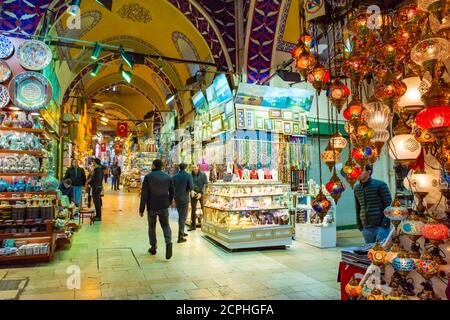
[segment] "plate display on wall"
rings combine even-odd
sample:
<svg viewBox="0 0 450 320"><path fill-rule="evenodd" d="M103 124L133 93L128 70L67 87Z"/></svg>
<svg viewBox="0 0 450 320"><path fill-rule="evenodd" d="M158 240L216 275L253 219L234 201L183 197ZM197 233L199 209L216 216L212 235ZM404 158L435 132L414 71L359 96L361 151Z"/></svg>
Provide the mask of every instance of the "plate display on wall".
<svg viewBox="0 0 450 320"><path fill-rule="evenodd" d="M25 69L37 71L44 69L52 60L52 54L50 49L44 42L35 40L29 40L20 44L18 48L18 53L17 55L20 63Z"/></svg>
<svg viewBox="0 0 450 320"><path fill-rule="evenodd" d="M0 59L5 59L9 57L13 54L14 50L14 46L12 42L5 36L4 35L0 35Z"/></svg>
<svg viewBox="0 0 450 320"><path fill-rule="evenodd" d="M7 81L10 78L11 74L11 70L9 66L5 61L1 60L0 61L0 83Z"/></svg>
<svg viewBox="0 0 450 320"><path fill-rule="evenodd" d="M50 82L41 73L31 72L26 72L16 75L10 83L9 88L10 95L15 106L26 111L32 111L39 110L46 107L50 101L52 90Z"/></svg>
<svg viewBox="0 0 450 320"><path fill-rule="evenodd" d="M8 90L5 86L1 85L0 86L0 108L3 108L7 106L9 102L10 98L10 96Z"/></svg>

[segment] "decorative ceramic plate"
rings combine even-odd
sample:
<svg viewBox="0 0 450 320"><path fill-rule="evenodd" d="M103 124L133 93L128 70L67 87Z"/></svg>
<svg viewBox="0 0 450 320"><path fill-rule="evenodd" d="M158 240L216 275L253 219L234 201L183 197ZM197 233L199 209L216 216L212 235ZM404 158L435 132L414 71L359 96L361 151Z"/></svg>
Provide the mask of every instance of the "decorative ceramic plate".
<svg viewBox="0 0 450 320"><path fill-rule="evenodd" d="M18 58L21 65L26 69L38 71L43 69L51 62L52 58L52 54L50 48L43 42L35 40L29 40L22 43L18 48Z"/></svg>
<svg viewBox="0 0 450 320"><path fill-rule="evenodd" d="M5 86L1 85L0 86L0 108L3 108L7 106L9 102L10 98L10 96L8 90Z"/></svg>
<svg viewBox="0 0 450 320"><path fill-rule="evenodd" d="M39 110L46 107L48 105L52 92L51 84L42 74L35 72L25 72L15 76L9 85L9 91L14 105L26 111L32 111Z"/></svg>
<svg viewBox="0 0 450 320"><path fill-rule="evenodd" d="M1 60L0 61L0 83L4 82L9 79L9 78L11 75L11 70L9 66L5 61Z"/></svg>
<svg viewBox="0 0 450 320"><path fill-rule="evenodd" d="M14 50L14 46L12 42L5 36L4 35L0 35L0 59L4 59L9 57L13 54Z"/></svg>

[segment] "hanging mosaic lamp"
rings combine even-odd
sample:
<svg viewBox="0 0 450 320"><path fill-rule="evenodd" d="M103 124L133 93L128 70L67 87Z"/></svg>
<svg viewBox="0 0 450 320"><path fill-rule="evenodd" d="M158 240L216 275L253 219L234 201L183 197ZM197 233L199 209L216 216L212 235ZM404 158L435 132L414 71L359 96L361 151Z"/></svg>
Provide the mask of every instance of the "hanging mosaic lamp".
<svg viewBox="0 0 450 320"><path fill-rule="evenodd" d="M431 280L439 271L439 264L426 249L421 256L420 259L416 265L417 272L421 274L423 278L427 280Z"/></svg>
<svg viewBox="0 0 450 320"><path fill-rule="evenodd" d="M450 55L450 43L445 39L437 37L430 37L421 41L414 46L411 51L411 58L413 62L426 68L433 76L436 64L440 61L445 61Z"/></svg>
<svg viewBox="0 0 450 320"><path fill-rule="evenodd" d="M345 119L349 121L352 120L359 118L362 114L363 110L363 106L359 100L358 96L353 96L352 100L348 105L348 107L344 110L343 115Z"/></svg>
<svg viewBox="0 0 450 320"><path fill-rule="evenodd" d="M330 73L324 66L319 63L317 63L313 69L308 73L307 78L307 79L317 91L320 96L321 91L329 81L331 76Z"/></svg>
<svg viewBox="0 0 450 320"><path fill-rule="evenodd" d="M342 135L338 129L337 131L330 139L330 143L331 147L340 152L347 146L347 141Z"/></svg>
<svg viewBox="0 0 450 320"><path fill-rule="evenodd" d="M417 127L414 131L414 137L416 141L420 143L425 152L428 153L431 147L435 144L436 140L436 138L429 130L425 130L418 128Z"/></svg>
<svg viewBox="0 0 450 320"><path fill-rule="evenodd" d="M337 204L343 192L345 191L346 187L336 174L336 172L334 169L333 175L330 180L325 186L326 190L328 191L335 202L335 204Z"/></svg>
<svg viewBox="0 0 450 320"><path fill-rule="evenodd" d="M361 168L355 164L351 157L351 155L349 155L349 157L347 161L344 165L341 170L341 174L346 180L349 185L350 185L352 189L357 180L360 176L362 172Z"/></svg>
<svg viewBox="0 0 450 320"><path fill-rule="evenodd" d="M374 89L374 96L387 105L395 112L398 105L398 101L400 97L404 95L407 89L406 85L402 81L395 78L388 78L379 83L375 84Z"/></svg>
<svg viewBox="0 0 450 320"><path fill-rule="evenodd" d="M322 189L320 189L319 192L314 199L311 204L312 207L316 213L320 218L322 223L324 218L327 214L331 207L331 203L323 193Z"/></svg>
<svg viewBox="0 0 450 320"><path fill-rule="evenodd" d="M348 59L344 61L342 66L342 70L343 74L352 80L353 84L358 85L362 79L366 76L369 71L370 66L367 55L358 53L358 54L353 53Z"/></svg>
<svg viewBox="0 0 450 320"><path fill-rule="evenodd" d="M422 10L430 13L430 23L432 30L440 35L446 35L446 33L441 34L440 30L441 31L448 29L450 24L449 17L449 9L448 11L449 4L448 0L418 0L418 7Z"/></svg>
<svg viewBox="0 0 450 320"><path fill-rule="evenodd" d="M316 61L313 55L309 52L305 50L299 55L299 56L296 61L296 67L301 75L305 78L306 78L309 71L315 64Z"/></svg>
<svg viewBox="0 0 450 320"><path fill-rule="evenodd" d="M332 104L337 110L340 113L350 93L350 91L348 87L341 81L338 79L334 79L329 89L329 99Z"/></svg>
<svg viewBox="0 0 450 320"><path fill-rule="evenodd" d="M418 32L422 26L425 21L427 14L417 3L417 1L407 1L399 7L396 11L394 17L394 21L395 25L400 27L405 30L412 32Z"/></svg>
<svg viewBox="0 0 450 320"><path fill-rule="evenodd" d="M432 133L436 133L438 136L445 135L449 131L450 125L450 104L445 106L428 107L418 113L415 118L415 123L419 128L428 130Z"/></svg>
<svg viewBox="0 0 450 320"><path fill-rule="evenodd" d="M330 144L330 142L322 153L321 156L321 158L331 171L335 164L340 161L340 152L337 150L332 148Z"/></svg>
<svg viewBox="0 0 450 320"><path fill-rule="evenodd" d="M357 135L356 133L358 147L359 146L366 146L370 144L371 139L375 137L375 132L373 129L366 125L361 125L357 127Z"/></svg>

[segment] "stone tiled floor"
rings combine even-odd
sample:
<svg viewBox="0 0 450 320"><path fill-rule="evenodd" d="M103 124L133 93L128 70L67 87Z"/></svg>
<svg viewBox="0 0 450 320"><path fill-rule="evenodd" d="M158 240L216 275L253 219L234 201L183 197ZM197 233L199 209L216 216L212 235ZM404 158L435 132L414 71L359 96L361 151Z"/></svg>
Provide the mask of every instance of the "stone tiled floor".
<svg viewBox="0 0 450 320"><path fill-rule="evenodd" d="M159 250L156 256L151 256L147 253L148 247L146 218L139 218L137 211L139 201L138 194L125 192L115 193L108 192L104 198L104 209L103 222L91 226L86 224L74 236L74 241L70 248L56 252L53 262L26 267L8 268L0 268L0 278L11 279L29 277L29 282L19 299L235 299L339 299L340 295L337 280L337 269L340 258L339 248L327 249L319 249L294 241L293 246L285 250L272 250L250 251L229 253L204 239L200 230L189 233L188 242L181 244L174 243L174 254L171 260L166 260L162 233L158 225ZM338 233L338 246L343 247L363 243L359 233L352 230ZM68 274L67 269L71 266L78 266L81 271L81 286L79 290L67 289ZM174 241L177 230L176 212L171 212L171 222Z"/></svg>

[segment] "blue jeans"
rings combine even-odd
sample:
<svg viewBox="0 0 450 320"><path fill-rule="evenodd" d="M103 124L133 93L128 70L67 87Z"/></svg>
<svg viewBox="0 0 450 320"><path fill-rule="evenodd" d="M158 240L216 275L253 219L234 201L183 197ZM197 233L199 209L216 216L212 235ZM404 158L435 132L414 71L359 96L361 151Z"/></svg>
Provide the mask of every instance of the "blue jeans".
<svg viewBox="0 0 450 320"><path fill-rule="evenodd" d="M378 242L382 242L386 239L389 234L390 228L376 227L364 227L362 231L363 236L366 244L371 243Z"/></svg>
<svg viewBox="0 0 450 320"><path fill-rule="evenodd" d="M73 199L76 206L79 207L80 205L81 198L82 194L83 187L81 186L73 186Z"/></svg>

